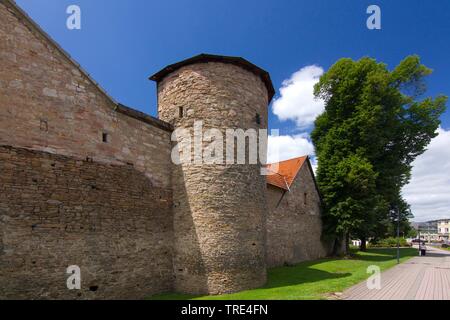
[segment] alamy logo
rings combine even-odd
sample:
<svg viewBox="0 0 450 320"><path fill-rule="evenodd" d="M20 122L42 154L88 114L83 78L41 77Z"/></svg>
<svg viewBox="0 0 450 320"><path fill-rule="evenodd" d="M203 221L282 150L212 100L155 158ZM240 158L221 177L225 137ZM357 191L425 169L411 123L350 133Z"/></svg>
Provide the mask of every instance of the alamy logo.
<svg viewBox="0 0 450 320"><path fill-rule="evenodd" d="M367 14L371 14L368 18L366 24L368 29L371 30L380 30L381 28L381 10L379 6L375 5L370 5L367 9Z"/></svg>
<svg viewBox="0 0 450 320"><path fill-rule="evenodd" d="M67 280L66 284L68 289L71 290L80 290L81 288L81 272L80 267L76 265L73 265L68 267L66 273L70 275Z"/></svg>
<svg viewBox="0 0 450 320"><path fill-rule="evenodd" d="M261 175L269 175L276 171L277 164L272 165L270 173L266 168L268 140L267 137L268 129L246 129L227 129L209 128L204 130L203 121L199 120L194 122L192 128L178 128L174 130L171 139L176 144L172 150L171 156L172 162L176 165L199 165L204 164L211 165L215 164L219 165L246 164L262 164ZM279 130L274 129L270 131L272 137L279 135ZM280 154L276 145L273 150L276 155Z"/></svg>
<svg viewBox="0 0 450 320"><path fill-rule="evenodd" d="M71 30L80 30L81 28L81 10L79 6L75 5L71 5L67 7L66 13L70 15L67 19L66 24L68 29Z"/></svg>
<svg viewBox="0 0 450 320"><path fill-rule="evenodd" d="M375 265L372 265L367 268L367 273L372 274L368 279L367 278L366 285L369 290L380 290L381 288L381 272L380 267Z"/></svg>
<svg viewBox="0 0 450 320"><path fill-rule="evenodd" d="M381 28L381 10L379 6L373 4L367 8L367 14L370 14L369 18L367 18L367 28L370 30L380 30Z"/></svg>

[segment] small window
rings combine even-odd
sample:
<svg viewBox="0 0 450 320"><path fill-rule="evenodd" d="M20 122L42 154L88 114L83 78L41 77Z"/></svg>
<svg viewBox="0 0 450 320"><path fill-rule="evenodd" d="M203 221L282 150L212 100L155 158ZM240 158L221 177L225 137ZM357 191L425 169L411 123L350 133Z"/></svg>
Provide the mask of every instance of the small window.
<svg viewBox="0 0 450 320"><path fill-rule="evenodd" d="M307 203L307 193L304 193L304 204L306 207Z"/></svg>
<svg viewBox="0 0 450 320"><path fill-rule="evenodd" d="M109 137L108 133L104 133L106 132L102 133L102 139L103 143L108 143L109 141Z"/></svg>
<svg viewBox="0 0 450 320"><path fill-rule="evenodd" d="M260 125L261 123L261 119L260 114L257 113L255 117L255 120L256 124Z"/></svg>
<svg viewBox="0 0 450 320"><path fill-rule="evenodd" d="M182 118L183 118L184 114L184 108L183 107L179 107L179 117Z"/></svg>
<svg viewBox="0 0 450 320"><path fill-rule="evenodd" d="M48 132L48 124L47 120L45 120L41 119L40 122L40 130L46 132Z"/></svg>

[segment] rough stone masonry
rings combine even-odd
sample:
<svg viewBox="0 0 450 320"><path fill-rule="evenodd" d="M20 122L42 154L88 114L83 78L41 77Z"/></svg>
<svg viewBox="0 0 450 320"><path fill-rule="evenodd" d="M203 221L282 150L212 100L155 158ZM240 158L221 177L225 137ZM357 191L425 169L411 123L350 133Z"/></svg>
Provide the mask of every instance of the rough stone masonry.
<svg viewBox="0 0 450 320"><path fill-rule="evenodd" d="M250 129L267 128L267 107L275 93L268 73L242 58L202 55L168 66L153 76L158 86L158 119L117 103L62 49L11 0L0 0L0 162L0 298L17 299L141 299L157 293L173 291L192 293L217 294L257 287L265 284L267 267L320 258L327 254L329 246L321 240L320 198L308 160L296 172L290 190L272 185L260 173L261 164L233 165L175 165L171 163L172 133L175 128L190 128L195 119L203 120L205 128L235 128ZM81 269L81 290L68 290L66 268L77 264Z"/></svg>

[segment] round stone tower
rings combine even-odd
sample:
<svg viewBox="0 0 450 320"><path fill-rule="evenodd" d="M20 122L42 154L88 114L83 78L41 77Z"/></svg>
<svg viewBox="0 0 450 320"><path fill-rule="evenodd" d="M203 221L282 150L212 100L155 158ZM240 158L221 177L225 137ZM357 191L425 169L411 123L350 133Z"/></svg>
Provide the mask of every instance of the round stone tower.
<svg viewBox="0 0 450 320"><path fill-rule="evenodd" d="M245 164L238 164L236 160L238 151L227 144L226 129L258 130L267 128L267 107L274 94L272 83L267 72L241 58L203 54L167 67L150 78L157 82L159 118L172 124L176 130L183 129L191 135L191 142L200 141L201 151L191 146L192 163L173 164L172 184L173 190L174 235L175 239L174 258L175 291L198 294L217 294L228 293L262 286L266 280L265 250L266 192L266 178L260 173L261 163L250 163L248 152L251 148L247 142ZM208 129L215 129L223 135L223 154L228 149L234 149L234 164L218 160L214 164L202 162L201 156L211 143L217 143L217 136L213 139L203 136Z"/></svg>

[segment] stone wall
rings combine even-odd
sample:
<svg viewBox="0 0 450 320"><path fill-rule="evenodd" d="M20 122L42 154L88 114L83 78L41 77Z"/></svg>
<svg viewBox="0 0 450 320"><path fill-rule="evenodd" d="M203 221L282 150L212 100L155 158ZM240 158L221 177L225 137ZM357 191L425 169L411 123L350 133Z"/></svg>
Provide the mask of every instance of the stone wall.
<svg viewBox="0 0 450 320"><path fill-rule="evenodd" d="M171 192L155 185L140 172L129 166L106 165L94 162L78 161L67 157L36 151L0 146L0 299L12 298L17 299L129 299L144 298L150 295L171 290L173 280L172 257L172 239ZM70 265L78 265L81 269L82 290L69 291L66 286L66 268Z"/></svg>
<svg viewBox="0 0 450 320"><path fill-rule="evenodd" d="M0 1L0 188L0 298L73 299L140 298L166 291L218 294L262 286L266 280L266 261L270 266L322 257L326 250L320 244L321 229L317 195L311 178L303 168L292 189L274 209L281 195L281 190L266 187L265 177L260 175L260 164L244 165L204 164L175 166L170 159L172 126L117 104L61 49L19 10L8 1ZM205 129L216 128L223 133L227 128L254 129L267 128L268 89L259 76L245 68L230 63L210 62L185 66L168 75L158 84L159 117L177 128L192 129L195 120L202 120ZM82 270L82 291L69 291L66 287L66 267L77 264ZM300 203L305 190L311 196L304 207ZM271 209L267 209L267 198Z"/></svg>
<svg viewBox="0 0 450 320"><path fill-rule="evenodd" d="M170 170L171 131L170 126L114 102L69 56L18 9L8 1L1 1L0 7L0 148L0 298L140 298L171 289L173 280L172 255L173 234L171 209ZM82 273L82 291L67 291L65 270L70 265L80 265Z"/></svg>
<svg viewBox="0 0 450 320"><path fill-rule="evenodd" d="M170 183L170 132L118 112L116 104L73 62L32 24L6 2L0 2L0 107L0 145L8 145L33 149L85 159L87 157L106 163L123 164L132 163L136 169L142 172L156 184L167 188ZM107 143L103 142L103 134L107 134Z"/></svg>
<svg viewBox="0 0 450 320"><path fill-rule="evenodd" d="M302 261L319 259L328 255L331 249L329 244L323 242L321 238L322 232L322 225L320 213L320 198L314 184L309 165L305 163L300 170L291 188L290 192L268 185L267 194L267 199L269 208L269 212L267 220L267 263L268 267L272 267L286 265L291 265Z"/></svg>
<svg viewBox="0 0 450 320"><path fill-rule="evenodd" d="M184 164L173 167L174 217L175 246L174 253L175 289L180 292L217 294L238 291L263 285L266 280L265 255L265 222L267 209L265 199L266 182L265 177L260 175L260 164L247 165L237 164L232 165L218 164ZM265 85L258 76L236 65L213 62L208 62L185 66L171 73L158 84L159 115L162 120L172 123L177 130L183 128L193 133L194 121L203 121L203 129L216 128L223 135L226 129L240 128L244 130L250 129L267 128L267 111L268 95ZM255 121L256 113L260 114L261 124ZM211 143L204 141L203 149ZM182 107L183 116L179 115Z"/></svg>

